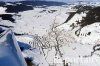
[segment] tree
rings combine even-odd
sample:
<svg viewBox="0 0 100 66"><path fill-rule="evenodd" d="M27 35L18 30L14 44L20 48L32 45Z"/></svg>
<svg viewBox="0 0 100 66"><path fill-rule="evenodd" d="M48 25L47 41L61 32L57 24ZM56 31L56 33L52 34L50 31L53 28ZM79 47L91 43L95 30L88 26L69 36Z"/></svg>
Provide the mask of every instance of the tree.
<svg viewBox="0 0 100 66"><path fill-rule="evenodd" d="M67 66L69 64L64 62L66 61L63 59L63 52L61 51L61 47L66 45L70 46L68 45L76 41L75 40L75 39L72 34L72 31L61 30L58 28L56 28L57 24L58 23L53 23L55 24L52 24L50 29L47 34L46 34L41 37L36 38L39 39L34 41L36 42L37 41L36 45L37 44L40 46L38 47L42 49L42 54L43 52L45 57L46 53L43 51L46 49L52 48L50 49L54 48L55 50L55 56L58 56L59 54L59 56L62 60L63 64L68 64L63 66Z"/></svg>

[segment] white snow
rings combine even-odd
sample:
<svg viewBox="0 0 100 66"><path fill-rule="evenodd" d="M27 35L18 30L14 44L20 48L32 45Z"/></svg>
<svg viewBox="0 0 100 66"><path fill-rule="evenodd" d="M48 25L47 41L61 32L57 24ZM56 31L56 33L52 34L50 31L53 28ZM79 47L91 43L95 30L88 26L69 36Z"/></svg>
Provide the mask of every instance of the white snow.
<svg viewBox="0 0 100 66"><path fill-rule="evenodd" d="M0 7L0 14L7 13L5 12L6 8L2 7Z"/></svg>
<svg viewBox="0 0 100 66"><path fill-rule="evenodd" d="M85 27L81 30L81 35L78 37L76 37L74 31L78 29L79 27L79 26L73 30L73 33L72 33L77 41L76 43L71 44L62 46L61 48L60 46L60 49L63 55L63 59L65 59L69 64L69 66L98 66L100 65L99 62L100 57L96 54L98 54L98 50L95 55L95 52L93 56L90 56L92 51L93 51L93 47L96 43L99 38L100 34L99 36L99 31L100 27L99 26L98 27L99 23L95 23L97 24L93 24ZM58 11L52 14L47 12L48 11L41 13L38 12L44 10L41 8L35 8L34 10L30 11L26 11L22 13L19 13L23 16L21 16L21 20L18 20L16 28L17 30L15 31L19 32L24 31L22 30L26 29L25 32L31 32L28 34L37 34L41 36L42 35L46 34L46 31L51 27L49 26L53 24L53 22L59 23L57 24L59 24L63 23L67 18L69 14L66 14L67 10L65 7L47 7L49 8L46 10L54 9ZM59 66L63 66L63 64L61 60L61 56L60 58L59 55L55 56L56 53L55 48L50 49L48 48L49 49L44 49L45 56L42 54L38 54L39 61L37 62L39 62L39 66L47 66L55 64L55 65ZM75 14L73 18L66 23L62 25L57 27L57 28L63 30L61 29L66 29L64 30L68 31L72 29L70 26L72 23L76 23L76 20L82 20L82 17L87 15L84 13L80 13L82 14ZM27 36L27 38L25 37L20 37L22 38L18 38L18 40L23 40L30 42L28 41L32 41L32 38L29 39ZM70 61L71 60L66 60L67 58L71 59L71 58L75 60L74 62ZM91 32L91 35L89 36L86 34L89 32ZM55 60L60 63L54 63ZM96 59L93 61L92 63L91 59ZM33 54L34 57L33 58L38 55L35 55ZM19 29L19 25L20 27L22 29ZM87 61L85 64L84 61ZM79 59L80 61L76 60ZM24 26L21 25L26 25ZM33 28L30 27L35 27ZM31 53L30 50L29 52ZM57 58L54 57L59 57ZM27 13L27 17L26 15ZM99 58L97 59L95 58ZM55 21L54 20L55 18ZM18 23L19 22L21 23ZM88 57L85 57L86 56Z"/></svg>
<svg viewBox="0 0 100 66"><path fill-rule="evenodd" d="M1 24L8 25L13 25L14 27L14 32L19 33L23 33L28 34L26 33L30 34L26 36L16 36L17 41L22 42L29 45L31 44L31 48L33 45L29 42L33 42L34 40L34 36L36 35L40 36L47 35L48 32L51 26L54 22L61 26L56 27L60 30L64 29L64 30L68 31L72 31L72 35L73 35L76 41L75 43L65 44L67 45L62 45L62 47L60 47L61 53L63 54L62 58L58 56L60 55L55 56L56 53L55 48L56 47L48 48L44 49L44 53L42 53L40 48L32 48L27 50L25 49L22 53L25 58L27 57L31 58L30 57L34 60L32 62L37 65L39 64L39 66L49 66L55 64L55 66L63 66L62 59L65 59L69 66L100 66L100 62L99 64L100 58L99 53L100 51L96 51L93 55L94 56L90 56L92 51L93 51L93 46L100 43L100 27L100 23L96 23L83 27L80 33L80 35L78 38L75 34L75 30L76 30L81 26L77 25L76 26L76 27L73 31L72 28L69 26L73 23L77 24L76 23L77 20L82 20L82 17L87 15L85 13L77 14L75 14L73 18L66 23L64 23L68 17L70 15L65 12L69 12L69 10L73 11L72 12L76 10L71 9L69 9L75 5L72 6L65 7L61 6L52 6L44 8L35 7L34 10L31 10L18 13L22 17L16 17L16 23L13 23L15 24L5 21L1 21L0 25ZM51 13L49 13L47 12L51 10L56 10L58 11ZM67 58L71 59L71 58L75 60L74 62L67 60ZM1 7L0 9L2 9L1 13L3 13L5 9ZM96 59L94 60L88 60L90 61L89 64L87 58L88 59ZM87 61L86 63L81 62L81 57L82 59L82 61ZM90 32L92 33L89 35L87 35L89 31ZM44 10L45 10L44 12L40 13L40 12ZM58 62L60 63L56 63L55 60ZM77 61L78 58L80 61ZM45 52L45 57L44 55ZM63 23L65 24L62 24ZM63 25L60 25L61 24Z"/></svg>

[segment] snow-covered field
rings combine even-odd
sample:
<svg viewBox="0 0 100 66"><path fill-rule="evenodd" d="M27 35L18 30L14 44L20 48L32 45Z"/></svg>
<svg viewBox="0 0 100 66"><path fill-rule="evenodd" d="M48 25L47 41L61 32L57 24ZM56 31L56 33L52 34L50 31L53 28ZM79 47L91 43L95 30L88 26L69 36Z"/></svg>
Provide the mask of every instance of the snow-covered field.
<svg viewBox="0 0 100 66"><path fill-rule="evenodd" d="M100 50L94 50L94 48L96 49L100 49L100 47L95 45L99 45L100 41L100 24L99 22L88 25L83 27L80 32L79 36L75 35L75 31L77 31L80 27L81 26L76 24L78 23L75 21L81 21L82 19L82 17L86 17L87 14L82 12L80 14L78 13L75 14L68 22L64 23L67 19L70 14L69 12L72 12L77 11L71 7L73 7L73 5L66 5L62 6L50 6L43 8L40 6L34 7L34 9L32 10L25 11L17 13L18 14L11 13L14 14L13 17L15 19L15 23L13 23L7 20L4 20L0 19L0 25L11 26L15 27L13 29L15 33L19 34L23 34L25 35L15 36L18 42L20 42L24 45L20 45L25 48L22 52L23 56L26 58L32 58L32 63L37 65L40 66L100 66L100 62L99 64L100 58ZM0 14L5 14L5 8L1 7L0 8ZM74 30L71 26L74 22L75 27ZM26 46L31 46L30 48L26 49L28 47ZM56 26L55 27L52 25L56 24ZM3 29L8 29L4 27L3 27ZM50 29L53 28L54 30ZM58 41L60 42L55 42ZM58 46L59 43L59 48ZM61 42L60 40L61 38ZM18 16L19 15L21 16ZM49 43L46 43L47 42ZM37 46L34 46L35 45Z"/></svg>

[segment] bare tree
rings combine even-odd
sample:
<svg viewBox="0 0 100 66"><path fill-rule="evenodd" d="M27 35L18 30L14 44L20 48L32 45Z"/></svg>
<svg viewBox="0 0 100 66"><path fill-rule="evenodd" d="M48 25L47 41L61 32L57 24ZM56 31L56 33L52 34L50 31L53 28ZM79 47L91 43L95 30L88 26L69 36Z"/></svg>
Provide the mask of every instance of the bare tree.
<svg viewBox="0 0 100 66"><path fill-rule="evenodd" d="M72 43L75 42L75 38L73 36L71 31L59 30L61 29L57 28L56 29L57 23L53 23L51 26L51 27L47 34L42 36L42 37L35 38L35 39L39 39L34 41L36 42L37 40L37 46L38 44L41 49L42 49L42 54L43 52L45 56L45 52L43 50L45 49L52 48L50 49L55 48L56 54L55 52L55 56L59 55L59 56L62 60L63 63L65 64L65 60L63 60L63 53L61 50L61 47L65 45L69 45L68 46ZM68 65L66 62L67 65L63 65L65 66L69 66Z"/></svg>
<svg viewBox="0 0 100 66"><path fill-rule="evenodd" d="M57 24L58 23L53 23L50 29L51 30L49 30L47 35L42 36L42 41L45 46L47 46L47 48L51 48L54 47L56 52L55 54L56 55L54 56L59 55L62 60L63 64L66 64L63 66L68 66L68 63L65 63L65 60L63 60L63 53L61 49L62 46L67 45L69 46L70 44L76 41L72 34L72 31L61 30L58 28L56 28Z"/></svg>

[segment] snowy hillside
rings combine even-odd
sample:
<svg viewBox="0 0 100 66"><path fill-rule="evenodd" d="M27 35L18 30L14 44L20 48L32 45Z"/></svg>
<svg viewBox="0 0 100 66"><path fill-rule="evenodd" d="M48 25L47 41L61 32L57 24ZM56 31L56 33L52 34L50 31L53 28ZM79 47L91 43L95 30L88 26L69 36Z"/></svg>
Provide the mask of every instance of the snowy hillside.
<svg viewBox="0 0 100 66"><path fill-rule="evenodd" d="M51 2L43 1L35 1L37 2L29 1L18 1L20 2L6 3L2 4L0 7L0 30L1 34L3 31L10 29L8 28L12 28L14 32L16 40L19 45L22 52L23 58L24 56L26 63L27 61L28 66L71 66L100 66L100 62L99 64L100 58L100 30L100 4L98 3L93 3L69 4L62 3L58 2L54 2L50 1Z"/></svg>

